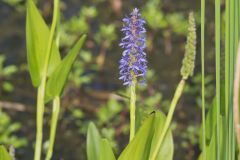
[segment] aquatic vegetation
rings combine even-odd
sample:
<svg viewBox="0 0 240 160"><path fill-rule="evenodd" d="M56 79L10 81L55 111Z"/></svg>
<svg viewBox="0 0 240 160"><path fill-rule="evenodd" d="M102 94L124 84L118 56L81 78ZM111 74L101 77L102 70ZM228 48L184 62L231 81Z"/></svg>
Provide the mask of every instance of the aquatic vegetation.
<svg viewBox="0 0 240 160"><path fill-rule="evenodd" d="M134 22L138 22L134 16L141 16L135 8L132 13L130 18L124 19L124 23L125 22L130 25L122 29L124 31L129 31L126 35L122 40L123 42L119 45L126 49L123 53L123 58L120 62L120 79L123 79L124 83L129 86L130 90L130 138L129 143L120 155L118 159L123 160L127 159L140 160L151 159L149 160L161 159L163 158L169 160L173 158L173 141L170 126L174 111L178 101L182 93L185 84L185 80L193 73L195 57L195 48L196 38L195 23L193 13L189 13L189 34L187 39L185 56L183 62L182 75L182 79L177 87L173 98L171 102L169 111L167 117L165 118L164 114L158 111L153 111L146 120L145 119L141 126L137 131L135 136L135 109L136 101L135 86L137 83L136 74L138 74L138 66L134 68L132 61L135 62L141 58L135 58L135 53L143 52L140 48L140 52L139 50L133 48L138 46L132 37L131 31L136 31L137 31L136 27ZM115 160L114 155L111 150L99 152L99 149L106 147L109 148L109 146L101 146L102 139L93 124L90 124L88 132L87 148L88 158L89 160L98 159L102 159L98 157L105 157L110 153L109 159ZM136 24L140 24L140 33L145 33L145 31L142 27L144 20ZM141 35L135 39L143 42ZM133 37L135 36L134 32L133 33ZM144 44L140 45L144 47ZM143 62L146 62L145 58ZM130 58L134 57L133 60ZM135 68L137 68L135 73Z"/></svg>
<svg viewBox="0 0 240 160"><path fill-rule="evenodd" d="M0 144L9 146L12 145L16 148L20 148L26 146L27 144L27 139L24 137L20 138L14 133L19 132L20 128L21 130L22 124L18 122L13 122L13 121L8 114L4 112L0 109L0 140Z"/></svg>
<svg viewBox="0 0 240 160"><path fill-rule="evenodd" d="M224 45L225 51L221 50L221 38L222 40L221 31L221 4L219 0L215 0L215 69L215 77L216 81L215 90L215 98L212 100L213 104L209 110L207 115L205 118L205 49L205 5L205 0L202 0L201 3L201 44L202 56L201 60L202 66L202 130L200 140L200 146L202 150L202 154L198 157L203 160L210 159L230 159L228 160L238 159L239 155L235 151L239 149L235 146L236 142L234 129L233 112L234 114L233 105L233 82L235 75L234 76L235 59L237 51L237 46L239 39L239 1L234 0L232 1L226 1L225 8L226 13L225 18L225 41ZM220 57L224 57L223 61Z"/></svg>
<svg viewBox="0 0 240 160"><path fill-rule="evenodd" d="M33 85L38 88L37 105L37 124L36 142L34 158L36 160L40 160L41 158L42 139L43 127L43 122L45 103L53 99L53 105L50 134L49 144L47 153L46 158L47 160L51 159L52 155L56 131L57 122L60 109L60 96L62 92L64 85L70 71L72 65L77 56L79 51L82 46L86 36L84 35L79 39L62 61L57 46L54 39L54 35L56 31L57 22L59 19L60 14L59 11L59 1L55 0L54 3L53 18L52 23L50 31L32 0L28 0L27 5L27 23L26 27L27 39L27 50L29 69Z"/></svg>
<svg viewBox="0 0 240 160"><path fill-rule="evenodd" d="M8 92L12 92L14 88L13 84L8 80L13 76L14 72L15 74L18 70L17 67L15 65L11 65L5 66L5 59L6 59L4 55L0 55L0 80L1 84L0 88L4 91Z"/></svg>
<svg viewBox="0 0 240 160"><path fill-rule="evenodd" d="M16 8L18 11L23 12L25 8L24 9L24 4L22 0L3 0L4 3L6 3L11 6Z"/></svg>
<svg viewBox="0 0 240 160"><path fill-rule="evenodd" d="M108 1L94 1L95 5L81 5L79 14L70 18L60 16L60 8L66 9L64 4L60 6L60 0L53 0L53 8L52 19L50 26L48 26L49 16L46 21L33 0L27 0L26 11L26 40L28 69L33 87L37 90L36 105L36 138L34 160L41 160L43 154L46 160L55 159L55 155L59 156L59 152L54 150L57 129L59 124L59 115L61 110L66 111L61 120L65 126L74 126L77 130L80 139L86 138L86 148L80 148L86 150L86 154L80 158L91 160L172 160L179 148L180 142L185 149L189 147L185 140L189 141L192 146L199 145L195 154L191 158L218 160L224 159L231 160L239 158L239 96L239 75L237 50L240 35L239 20L240 14L239 9L240 5L238 0L226 1L221 4L220 0L215 0L215 26L210 29L215 32L214 39L208 40L215 42L214 65L209 73L205 69L206 58L211 55L211 51L205 49L205 0L201 0L201 24L197 25L194 17L198 18L198 13L190 12L187 20L185 13L172 12L176 9L169 7L167 2L159 0L150 0L139 3L144 5L138 9L130 5L127 9L130 14L121 20L122 1L119 1L118 11L111 10L112 14L116 14L116 19L112 20L110 15L103 15L101 9L105 9L105 5ZM11 140L11 133L19 130L19 123L11 123L10 118L0 110L3 129L0 128L0 143L21 147L24 143L16 137ZM172 37L181 35L180 41L185 40L185 50L181 43L174 53L183 59L181 63L178 59L171 61L169 55L164 57L165 65L157 64L161 66L156 71L156 65L151 63L153 54L160 52L165 48L165 54L173 51L169 45ZM0 78L9 77L16 72L16 68L4 64L4 58L0 56ZM192 104L200 106L203 114L199 114L200 108L194 108L194 113L190 113L191 109L178 102L184 93L188 93L187 97L194 94L194 98L190 97ZM202 116L202 124L188 123L180 119L185 125L182 129L174 119L185 117L191 114L199 121ZM160 72L164 72L169 78L169 82L177 86L174 93L174 88L162 87L156 79L161 79ZM201 68L201 72L194 75L195 65L200 65L197 53L197 44L201 45ZM11 159L4 147L0 146L0 160L7 160ZM111 79L102 79L103 75L108 74L109 65L113 68L111 75L116 81L110 83ZM172 67L172 63L179 63L177 67L178 71L173 75L166 68ZM179 134L183 142L177 141L178 146L174 148L174 135ZM42 152L44 137L48 137L46 148L46 152ZM45 132L44 122L50 125L50 133ZM201 36L197 42L197 28L201 26ZM14 7L21 2L12 0L8 3ZM88 97L93 105L86 103L83 97ZM221 14L221 5L225 6L225 14ZM118 65L112 58L113 56L120 59ZM77 99L70 99L73 94L77 95ZM164 37L163 41L159 42L158 36ZM102 84L109 90L103 92ZM64 90L66 84L70 84L65 93ZM68 128L62 128L70 136ZM10 154L13 158L15 153L10 150ZM121 32L123 33L123 38L117 35ZM168 94L162 92L162 90L169 90ZM85 145L85 141L81 141L81 146ZM82 50L85 40L87 45ZM67 51L65 55L59 52ZM51 113L46 107L51 107ZM61 98L70 96L66 100ZM126 136L130 136L127 143ZM178 53L185 52L183 56ZM118 66L119 77L116 70ZM95 121L89 123L89 119ZM45 115L46 110L50 113ZM177 5L182 3L176 1ZM103 19L108 17L109 21ZM89 35L87 39L85 33ZM172 99L168 99L173 94ZM62 107L67 105L72 107Z"/></svg>

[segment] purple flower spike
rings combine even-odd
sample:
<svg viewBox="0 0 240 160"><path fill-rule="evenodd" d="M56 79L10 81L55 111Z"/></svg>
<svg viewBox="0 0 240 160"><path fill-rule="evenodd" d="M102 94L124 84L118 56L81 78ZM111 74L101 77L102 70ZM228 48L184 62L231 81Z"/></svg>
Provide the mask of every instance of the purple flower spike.
<svg viewBox="0 0 240 160"><path fill-rule="evenodd" d="M127 17L123 19L124 25L122 29L121 30L124 34L126 36L121 39L120 47L124 49L123 53L122 54L122 58L120 61L120 67L119 65L120 73L120 80L123 80L123 85L125 85L129 86L136 82L140 82L141 84L145 83L147 67L146 54L144 50L146 47L145 41L146 41L145 37L145 33L146 31L144 27L145 21L142 19L138 9L136 7L130 15L130 17Z"/></svg>

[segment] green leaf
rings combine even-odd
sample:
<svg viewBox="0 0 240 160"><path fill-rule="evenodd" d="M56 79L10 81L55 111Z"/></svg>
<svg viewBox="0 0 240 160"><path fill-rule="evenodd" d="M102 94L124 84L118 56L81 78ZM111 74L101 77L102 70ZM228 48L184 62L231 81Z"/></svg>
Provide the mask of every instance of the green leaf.
<svg viewBox="0 0 240 160"><path fill-rule="evenodd" d="M165 136L165 137L161 146L159 152L157 156L157 160L163 160L161 159L168 160L172 160L173 158L174 147L173 142L172 134L170 130L169 130ZM155 147L156 149L157 142L161 135L163 126L164 126L165 120L166 119L163 113L159 112L160 113L156 113L156 115L154 124L155 132L154 130L154 135L152 141L150 155L151 155L154 150Z"/></svg>
<svg viewBox="0 0 240 160"><path fill-rule="evenodd" d="M100 160L116 160L116 159L112 150L111 146L108 141L107 139L101 139L100 152Z"/></svg>
<svg viewBox="0 0 240 160"><path fill-rule="evenodd" d="M216 159L216 138L215 134L214 134L209 144L206 148L206 156L207 158L212 160ZM203 160L202 153L201 153L198 159L199 160Z"/></svg>
<svg viewBox="0 0 240 160"><path fill-rule="evenodd" d="M74 46L69 52L59 65L58 65L50 76L47 82L46 91L46 97L45 102L47 102L53 98L53 97L58 96L60 95L62 91L73 63L77 56L86 38L86 35L83 35L77 42Z"/></svg>
<svg viewBox="0 0 240 160"><path fill-rule="evenodd" d="M9 154L6 149L2 146L0 146L0 160L12 160Z"/></svg>
<svg viewBox="0 0 240 160"><path fill-rule="evenodd" d="M206 146L206 157L209 159L218 159L216 158L217 152L217 145L221 146L218 148L221 150L220 155L221 158L222 156L222 159L227 159L226 150L226 146L227 146L225 138L227 133L225 133L227 126L227 122L225 117L220 115L219 119L220 121L220 134L219 132L220 140L219 138L220 142L218 145L216 142L217 132L216 123L216 119L214 124L211 124L211 128L210 126L207 122L206 125L206 133L210 132L207 130L211 129L211 136L207 142L208 142ZM216 108L215 110L210 110L208 114L208 115L212 116L209 114L216 114L212 112L216 112ZM198 159L199 160L203 160L202 154L201 153ZM208 120L207 118L206 120Z"/></svg>
<svg viewBox="0 0 240 160"><path fill-rule="evenodd" d="M209 110L206 117L205 131L206 137L206 144L207 146L210 142L214 131L214 127L216 124L216 99L214 98L212 105ZM200 148L202 148L202 134L198 134L201 136L199 138ZM202 128L203 128L201 125L200 133L202 133Z"/></svg>
<svg viewBox="0 0 240 160"><path fill-rule="evenodd" d="M142 126L141 126L133 140L131 141L121 154L118 160L129 160L127 159L134 160L147 160L155 147L156 147L156 143L159 138L161 135L163 126L165 122L165 118L164 114L158 111L156 111L156 112L150 115L144 122ZM157 156L157 160L163 160L161 159L168 160L172 160L173 156L173 152L174 150L172 134L171 135L171 130L169 130L166 135L161 147Z"/></svg>
<svg viewBox="0 0 240 160"><path fill-rule="evenodd" d="M54 71L61 62L61 58L58 47L56 45L55 40L52 45L50 57L49 61L48 68L47 76L49 77Z"/></svg>
<svg viewBox="0 0 240 160"><path fill-rule="evenodd" d="M88 160L97 160L99 159L100 147L100 139L101 141L100 135L95 125L91 122L89 125L87 135L87 154ZM103 145L105 145L104 143Z"/></svg>
<svg viewBox="0 0 240 160"><path fill-rule="evenodd" d="M46 62L47 64L46 57L46 53L49 37L50 32L48 27L43 18L39 12L36 6L32 0L28 0L27 5L26 29L26 33L27 53L27 57L29 70L32 82L35 87L39 86L43 70ZM59 64L61 60L60 55L55 43L53 43L51 52L49 60L49 73Z"/></svg>

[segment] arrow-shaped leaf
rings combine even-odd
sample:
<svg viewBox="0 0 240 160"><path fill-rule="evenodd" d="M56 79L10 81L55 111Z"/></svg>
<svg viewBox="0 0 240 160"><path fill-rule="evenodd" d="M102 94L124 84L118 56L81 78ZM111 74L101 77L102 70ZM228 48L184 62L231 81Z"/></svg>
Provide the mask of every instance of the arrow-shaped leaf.
<svg viewBox="0 0 240 160"><path fill-rule="evenodd" d="M32 82L35 87L39 86L43 70L43 66L47 63L46 58L46 53L49 37L50 32L48 27L43 18L39 12L36 6L32 0L28 0L27 5L26 29L26 33L27 53L27 57L29 70ZM61 60L60 55L55 43L53 43L49 61L48 71L49 75L55 67L59 64Z"/></svg>
<svg viewBox="0 0 240 160"><path fill-rule="evenodd" d="M69 52L59 65L58 65L50 76L47 82L46 91L46 97L45 102L47 102L56 96L58 96L60 95L62 91L73 63L77 56L86 38L86 35L83 35L77 42L74 46Z"/></svg>

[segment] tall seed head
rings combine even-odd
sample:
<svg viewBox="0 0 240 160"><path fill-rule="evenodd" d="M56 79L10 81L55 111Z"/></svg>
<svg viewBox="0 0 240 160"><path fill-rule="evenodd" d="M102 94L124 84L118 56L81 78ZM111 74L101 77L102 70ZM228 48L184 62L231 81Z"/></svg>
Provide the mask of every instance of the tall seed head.
<svg viewBox="0 0 240 160"><path fill-rule="evenodd" d="M187 79L188 77L193 75L195 63L196 47L196 29L194 16L193 12L190 12L189 15L189 22L188 33L187 40L185 48L185 53L183 61L182 60L181 74L183 78L183 79Z"/></svg>

